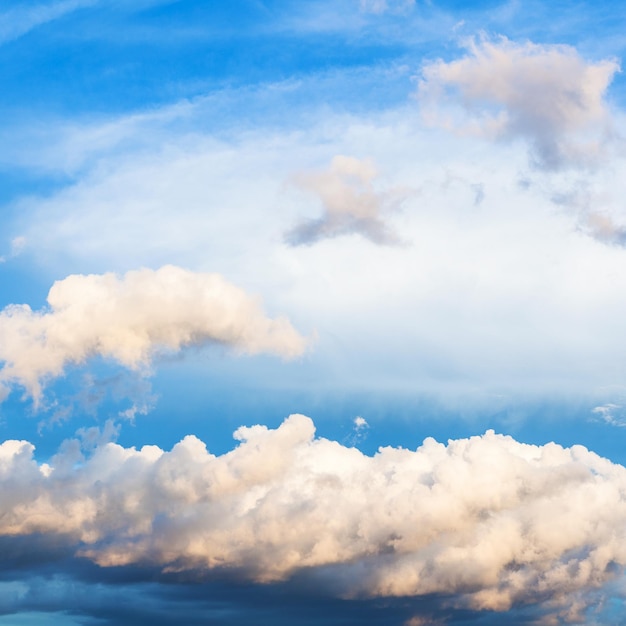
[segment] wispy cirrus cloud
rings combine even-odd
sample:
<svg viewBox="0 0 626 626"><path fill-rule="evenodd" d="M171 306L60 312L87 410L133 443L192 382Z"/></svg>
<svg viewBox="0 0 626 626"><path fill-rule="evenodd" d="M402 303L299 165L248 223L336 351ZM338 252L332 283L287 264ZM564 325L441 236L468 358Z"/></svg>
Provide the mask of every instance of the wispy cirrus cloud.
<svg viewBox="0 0 626 626"><path fill-rule="evenodd" d="M27 305L10 305L0 312L0 381L5 385L20 385L38 402L45 381L61 375L67 364L84 362L93 355L108 358L130 369L146 368L159 350L176 351L186 346L215 342L246 353L270 352L289 358L303 354L307 342L284 317L269 319L262 311L257 300L216 274L196 273L173 266L165 266L157 270L145 269L127 272L122 278L111 273L100 275L73 275L54 283L48 295L48 310L34 311Z"/></svg>
<svg viewBox="0 0 626 626"><path fill-rule="evenodd" d="M388 12L399 13L408 13L415 5L415 0L359 0L359 4L361 11L368 13L381 14Z"/></svg>
<svg viewBox="0 0 626 626"><path fill-rule="evenodd" d="M603 422L612 426L622 427L626 427L626 420L623 415L623 406L615 403L607 403L593 408L592 413L597 421Z"/></svg>
<svg viewBox="0 0 626 626"><path fill-rule="evenodd" d="M331 441L315 438L311 419L293 414L275 431L259 425L236 430L239 446L224 455L214 457L197 437L188 436L168 453L153 445L136 450L111 443L98 445L91 456L84 457L77 446L68 445L46 465L33 460L33 446L25 441L6 441L0 447L0 535L13 537L46 536L103 566L140 565L175 574L225 576L263 582L287 580L302 570L316 571L316 583L333 595L344 597L410 597L440 594L453 606L501 612L523 604L538 604L558 618L575 608L579 622L598 587L614 579L626 563L626 503L622 495L626 486L626 470L580 447L526 445L489 431L482 436L450 441L446 446L428 438L417 450L382 448L373 457Z"/></svg>
<svg viewBox="0 0 626 626"><path fill-rule="evenodd" d="M9 253L6 255L0 256L0 263L3 263L20 255L23 251L26 246L27 242L26 238L22 236L16 236L11 239Z"/></svg>
<svg viewBox="0 0 626 626"><path fill-rule="evenodd" d="M62 0L54 2L23 3L19 6L0 13L0 45L18 38L26 34L37 27L62 17L76 10L98 4L101 0Z"/></svg>
<svg viewBox="0 0 626 626"><path fill-rule="evenodd" d="M426 119L431 123L493 139L510 140L520 138L528 142L532 161L539 167L554 170L570 166L592 166L604 154L613 132L611 116L606 99L606 91L619 67L617 61L610 59L594 62L586 61L573 47L553 44L517 43L503 37L493 41L483 37L466 43L467 53L463 58L447 62L440 60L426 64L423 68L418 93ZM440 111L447 106L445 114Z"/></svg>

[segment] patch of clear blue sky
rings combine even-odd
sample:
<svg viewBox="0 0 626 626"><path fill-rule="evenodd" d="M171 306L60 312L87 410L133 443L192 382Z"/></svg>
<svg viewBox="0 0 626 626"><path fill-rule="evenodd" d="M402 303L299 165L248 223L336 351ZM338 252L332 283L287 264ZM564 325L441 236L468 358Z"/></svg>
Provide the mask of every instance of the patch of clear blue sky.
<svg viewBox="0 0 626 626"><path fill-rule="evenodd" d="M28 109L66 115L103 113L112 114L158 105L206 93L214 89L285 80L297 75L340 67L347 68L396 57L407 48L397 42L373 42L361 37L347 40L343 33L317 31L306 34L275 26L286 18L287 3L268 3L234 0L228 3L169 2L137 8L137 3L102 3L79 9L35 28L0 48L0 80L9 87L1 101L4 111L23 110L19 103L28 102Z"/></svg>
<svg viewBox="0 0 626 626"><path fill-rule="evenodd" d="M157 363L154 376L145 378L102 360L66 369L66 376L49 383L43 404L37 411L17 388L0 407L0 439L25 439L35 444L37 461L46 462L56 453L64 440L75 437L78 429L103 428L106 420L112 420L120 427L116 441L125 447L155 445L167 450L190 433L201 439L213 454L224 454L238 445L231 435L239 426L261 424L276 429L289 414L302 413L314 419L318 436L356 447L368 455L374 455L381 445L417 449L428 436L442 442L479 435L489 428L529 444L541 445L553 441L565 447L582 444L601 456L626 465L622 429L599 419L592 412L593 405L584 399L552 395L531 397L487 395L484 391L453 398L420 392L355 389L332 389L315 383L301 384L293 374L298 365L285 366L264 357L232 358L208 348L195 358ZM146 414L139 412L132 421L119 415L133 406L149 408ZM358 432L353 428L356 416L365 418L369 427ZM254 371L264 372L271 385L255 379ZM233 368L242 371L239 376L232 374Z"/></svg>

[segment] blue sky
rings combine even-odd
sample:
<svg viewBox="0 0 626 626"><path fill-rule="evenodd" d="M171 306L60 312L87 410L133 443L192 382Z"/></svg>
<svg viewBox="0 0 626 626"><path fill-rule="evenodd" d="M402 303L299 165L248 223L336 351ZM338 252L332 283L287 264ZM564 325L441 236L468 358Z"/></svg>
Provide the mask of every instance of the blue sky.
<svg viewBox="0 0 626 626"><path fill-rule="evenodd" d="M624 12L619 4L392 0L241 0L205 2L154 0L0 1L0 399L0 626L31 624L399 624L622 624L626 517L626 366L624 360L626 289L625 143Z"/></svg>

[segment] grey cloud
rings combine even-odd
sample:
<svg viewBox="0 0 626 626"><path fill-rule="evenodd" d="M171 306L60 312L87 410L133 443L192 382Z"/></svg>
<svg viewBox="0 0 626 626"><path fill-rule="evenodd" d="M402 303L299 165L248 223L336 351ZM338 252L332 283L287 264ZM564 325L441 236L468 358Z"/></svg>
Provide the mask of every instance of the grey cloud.
<svg viewBox="0 0 626 626"><path fill-rule="evenodd" d="M402 626L417 615L428 616L428 624L451 623L464 623L471 617L473 625L486 626L495 623L487 616L461 609L444 608L439 597L343 600L333 597L317 586L315 578L306 574L288 582L259 585L234 581L183 581L180 576L161 574L151 568L129 567L100 568L81 559L61 558L57 555L46 563L34 564L15 572L0 571L0 626L25 626L29 624L62 626L94 624L121 626L164 626L174 624L240 626L253 624L265 626L335 624L346 626L362 626L366 624L385 626ZM23 541L19 552L0 539L0 550L15 554L28 555L27 541ZM517 616L511 614L506 621L510 624L518 624ZM37 541L36 548L45 551L47 546Z"/></svg>
<svg viewBox="0 0 626 626"><path fill-rule="evenodd" d="M590 211L586 216L584 227L585 226L588 233L599 241L610 244L617 245L622 247L626 246L626 225L620 225L608 214L597 211Z"/></svg>
<svg viewBox="0 0 626 626"><path fill-rule="evenodd" d="M437 61L426 65L423 70L418 93L426 119L433 123L450 129L495 139L525 139L530 145L531 161L539 167L553 170L569 166L584 167L596 164L610 142L613 133L610 113L605 98L606 91L619 66L614 59L588 63L573 47L562 45L541 45L530 42L519 44L502 37L494 42L485 38L469 41L467 56L451 62ZM458 109L465 113L459 120Z"/></svg>
<svg viewBox="0 0 626 626"><path fill-rule="evenodd" d="M613 216L612 211L593 207L601 207L610 203L610 198L605 194L594 193L583 184L577 184L568 191L553 194L551 199L556 204L565 208L578 216L578 228L583 232L602 243L622 247L626 246L626 225L620 224Z"/></svg>
<svg viewBox="0 0 626 626"><path fill-rule="evenodd" d="M302 221L285 234L285 241L292 246L309 245L326 238L332 238L344 235L358 234L379 245L393 245L401 243L400 238L385 221L387 214L397 208L404 199L406 194L400 190L379 191L373 184L378 174L374 166L371 162L340 155L333 158L330 167L327 171L302 173L294 177L293 181L298 187L315 195L320 199L324 210L322 216L316 219Z"/></svg>

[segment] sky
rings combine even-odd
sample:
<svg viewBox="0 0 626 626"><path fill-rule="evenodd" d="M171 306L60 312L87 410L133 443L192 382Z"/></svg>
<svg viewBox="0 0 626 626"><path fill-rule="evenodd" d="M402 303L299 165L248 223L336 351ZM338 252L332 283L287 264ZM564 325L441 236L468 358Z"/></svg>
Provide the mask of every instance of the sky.
<svg viewBox="0 0 626 626"><path fill-rule="evenodd" d="M258 625L626 624L626 208L626 82L620 68L626 53L626 13L620 3L421 0L0 0L0 626L188 624Z"/></svg>

